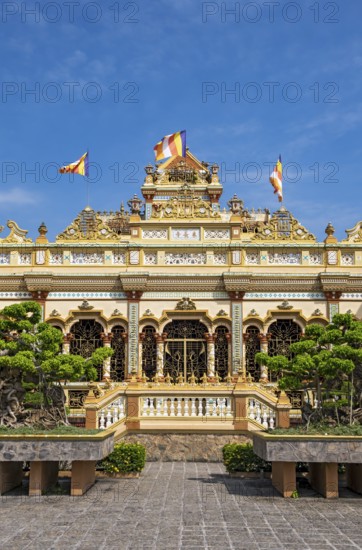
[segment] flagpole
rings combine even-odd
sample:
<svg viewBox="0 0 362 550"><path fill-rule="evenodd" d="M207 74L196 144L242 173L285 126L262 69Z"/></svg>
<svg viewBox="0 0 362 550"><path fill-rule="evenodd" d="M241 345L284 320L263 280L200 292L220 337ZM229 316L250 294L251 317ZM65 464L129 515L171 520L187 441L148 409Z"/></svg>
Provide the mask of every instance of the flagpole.
<svg viewBox="0 0 362 550"><path fill-rule="evenodd" d="M86 177L85 175L86 181L86 188L87 202L87 206L90 207L90 193L89 184L88 173L88 169L87 167L86 173ZM89 158L89 149L87 146L87 154L86 161L88 167Z"/></svg>

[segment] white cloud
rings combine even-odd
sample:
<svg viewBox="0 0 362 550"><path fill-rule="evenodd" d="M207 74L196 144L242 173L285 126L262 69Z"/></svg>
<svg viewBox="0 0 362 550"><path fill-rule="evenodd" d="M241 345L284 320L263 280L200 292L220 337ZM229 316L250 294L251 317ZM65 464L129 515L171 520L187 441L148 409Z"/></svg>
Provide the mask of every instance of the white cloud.
<svg viewBox="0 0 362 550"><path fill-rule="evenodd" d="M15 205L23 205L36 204L40 200L36 197L34 193L20 188L15 188L8 190L0 191L0 208L4 206Z"/></svg>

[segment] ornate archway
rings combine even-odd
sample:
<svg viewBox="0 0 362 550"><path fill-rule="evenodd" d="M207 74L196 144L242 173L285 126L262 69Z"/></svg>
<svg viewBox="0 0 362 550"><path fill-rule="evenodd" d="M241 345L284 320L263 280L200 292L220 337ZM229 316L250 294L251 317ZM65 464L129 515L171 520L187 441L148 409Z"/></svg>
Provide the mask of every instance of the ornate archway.
<svg viewBox="0 0 362 550"><path fill-rule="evenodd" d="M201 378L204 373L207 373L207 347L204 335L208 333L207 327L198 320L174 320L165 326L164 333L166 334L164 358L164 375L168 374L175 380L181 374L185 380L193 373L197 378Z"/></svg>
<svg viewBox="0 0 362 550"><path fill-rule="evenodd" d="M79 355L85 358L89 358L96 349L103 346L102 336L103 329L102 325L94 320L90 319L81 319L71 326L70 333L73 337L70 342L70 354ZM102 366L97 368L98 374L98 380L102 380Z"/></svg>
<svg viewBox="0 0 362 550"><path fill-rule="evenodd" d="M143 328L141 335L142 345L142 370L150 380L156 375L157 367L157 352L156 333L156 329L152 325L148 325Z"/></svg>
<svg viewBox="0 0 362 550"><path fill-rule="evenodd" d="M246 370L247 374L251 376L257 382L260 378L260 366L256 363L255 358L256 353L261 352L261 345L259 335L260 335L260 331L258 327L254 325L251 325L246 328L245 361Z"/></svg>
<svg viewBox="0 0 362 550"><path fill-rule="evenodd" d="M228 341L229 331L226 326L221 325L215 328L215 372L219 375L221 379L225 379L229 372L229 339Z"/></svg>
<svg viewBox="0 0 362 550"><path fill-rule="evenodd" d="M292 358L292 354L290 350L290 346L291 344L299 341L302 334L302 329L297 323L290 319L278 319L269 326L268 331L269 336L268 343L268 356L285 355L288 359ZM272 380L276 380L278 377L278 373L272 373Z"/></svg>
<svg viewBox="0 0 362 550"><path fill-rule="evenodd" d="M125 353L125 329L122 325L117 325L112 328L111 332L112 336L111 342L111 346L114 351L113 355L110 362L110 375L111 379L116 381L120 381L124 380L125 376L125 364L126 360Z"/></svg>

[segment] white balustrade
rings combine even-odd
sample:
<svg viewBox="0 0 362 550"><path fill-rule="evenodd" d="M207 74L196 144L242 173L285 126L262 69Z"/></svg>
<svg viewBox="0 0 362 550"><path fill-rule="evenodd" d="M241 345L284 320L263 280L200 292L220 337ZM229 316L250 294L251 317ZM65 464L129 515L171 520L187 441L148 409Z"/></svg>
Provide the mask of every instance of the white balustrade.
<svg viewBox="0 0 362 550"><path fill-rule="evenodd" d="M221 418L225 419L233 418L231 397L170 397L150 396L141 398L141 415L144 417L161 417L165 418L180 417L186 418L193 417L200 417Z"/></svg>
<svg viewBox="0 0 362 550"><path fill-rule="evenodd" d="M264 404L256 399L248 398L248 418L257 422L262 425L264 429L274 429L275 425L275 411L270 407Z"/></svg>
<svg viewBox="0 0 362 550"><path fill-rule="evenodd" d="M126 417L125 410L125 397L123 396L118 398L99 412L98 415L98 425L99 429L105 429L110 427L117 422L122 419Z"/></svg>

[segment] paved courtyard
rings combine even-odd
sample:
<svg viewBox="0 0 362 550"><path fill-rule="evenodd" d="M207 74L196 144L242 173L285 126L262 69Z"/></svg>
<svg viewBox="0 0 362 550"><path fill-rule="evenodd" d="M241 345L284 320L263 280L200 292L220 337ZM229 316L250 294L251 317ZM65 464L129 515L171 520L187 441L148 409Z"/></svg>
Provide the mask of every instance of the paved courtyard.
<svg viewBox="0 0 362 550"><path fill-rule="evenodd" d="M148 463L140 479L100 479L84 498L73 498L64 494L55 494L30 498L24 495L25 488L0 497L0 547L13 550L38 549L127 550L199 549L294 550L304 549L325 550L337 549L344 550L362 548L362 499L347 490L341 491L341 498L335 501L326 501L307 488L300 491L302 498L284 500L275 493L268 479L241 479L229 478L221 464L191 463ZM60 493L64 492L69 482L65 481Z"/></svg>

